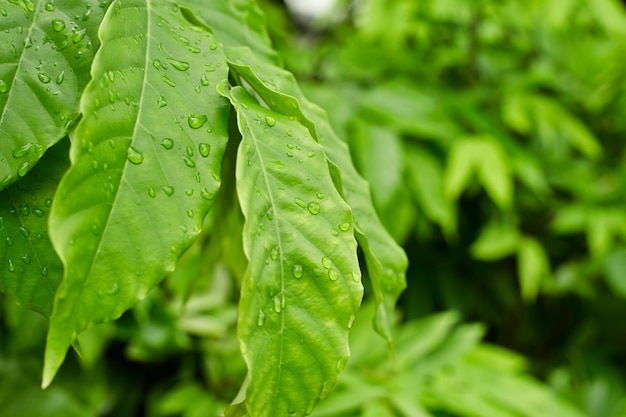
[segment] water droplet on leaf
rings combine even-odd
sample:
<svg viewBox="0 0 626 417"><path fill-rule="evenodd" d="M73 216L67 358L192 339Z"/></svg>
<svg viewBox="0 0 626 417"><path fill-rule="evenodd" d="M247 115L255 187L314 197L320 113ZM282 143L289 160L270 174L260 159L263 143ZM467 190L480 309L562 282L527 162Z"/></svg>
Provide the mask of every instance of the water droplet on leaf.
<svg viewBox="0 0 626 417"><path fill-rule="evenodd" d="M137 165L142 163L144 159L142 152L131 146L128 150L128 154L127 157L130 162Z"/></svg>
<svg viewBox="0 0 626 417"><path fill-rule="evenodd" d="M306 203L301 199L299 198L295 198L294 201L299 207L304 208L306 207Z"/></svg>
<svg viewBox="0 0 626 417"><path fill-rule="evenodd" d="M173 186L172 186L167 185L162 187L163 190L167 196L171 196L174 194L175 190Z"/></svg>
<svg viewBox="0 0 626 417"><path fill-rule="evenodd" d="M17 168L17 172L18 176L22 177L26 175L30 169L30 163L28 162L22 162Z"/></svg>
<svg viewBox="0 0 626 417"><path fill-rule="evenodd" d="M38 73L38 77L39 81L45 84L49 83L51 80L51 78L47 75L43 73Z"/></svg>
<svg viewBox="0 0 626 417"><path fill-rule="evenodd" d="M33 144L31 143L27 143L14 149L12 154L14 158L19 158L25 156L29 154L33 146Z"/></svg>
<svg viewBox="0 0 626 417"><path fill-rule="evenodd" d="M12 259L8 259L8 269L10 272L14 272L15 271L15 267L13 263Z"/></svg>
<svg viewBox="0 0 626 417"><path fill-rule="evenodd" d="M188 116L188 123L190 127L194 129L198 129L200 128L207 122L208 118L206 115L200 115L192 114Z"/></svg>
<svg viewBox="0 0 626 417"><path fill-rule="evenodd" d="M151 198L155 198L156 197L156 193L154 189L151 187L149 187L148 190L148 194Z"/></svg>
<svg viewBox="0 0 626 417"><path fill-rule="evenodd" d="M278 259L279 255L279 252L277 248L272 248L270 252L270 257L273 261L274 260Z"/></svg>
<svg viewBox="0 0 626 417"><path fill-rule="evenodd" d="M199 146L199 150L200 154L204 157L208 157L211 148L210 144L206 143L200 143Z"/></svg>
<svg viewBox="0 0 626 417"><path fill-rule="evenodd" d="M189 69L190 65L188 62L176 60L174 59L168 59L168 60L174 68L180 71L185 71Z"/></svg>
<svg viewBox="0 0 626 417"><path fill-rule="evenodd" d="M257 325L262 327L265 321L265 315L263 311L261 310L259 310L259 312L257 320Z"/></svg>
<svg viewBox="0 0 626 417"><path fill-rule="evenodd" d="M61 71L56 78L56 80L55 81L57 85L59 85L63 83L64 79L65 72L63 71Z"/></svg>
<svg viewBox="0 0 626 417"><path fill-rule="evenodd" d="M60 32L64 30L66 25L64 21L58 19L54 19L53 21L52 19L52 25L53 29L57 32Z"/></svg>
<svg viewBox="0 0 626 417"><path fill-rule="evenodd" d="M293 266L292 271L293 274L296 279L299 279L303 277L303 269L302 265L297 264Z"/></svg>
<svg viewBox="0 0 626 417"><path fill-rule="evenodd" d="M265 119L266 124L271 127L275 126L276 122L276 120L275 118L270 116L266 116Z"/></svg>
<svg viewBox="0 0 626 417"><path fill-rule="evenodd" d="M163 140L162 138L161 144L165 149L169 150L173 148L174 144L173 139L169 138L164 138Z"/></svg>
<svg viewBox="0 0 626 417"><path fill-rule="evenodd" d="M322 260L322 265L326 268L328 269L329 268L332 266L332 262L330 258L326 257L323 257Z"/></svg>
<svg viewBox="0 0 626 417"><path fill-rule="evenodd" d="M310 202L307 207L308 211L312 214L315 215L319 214L320 210L320 206L318 203L314 202Z"/></svg>
<svg viewBox="0 0 626 417"><path fill-rule="evenodd" d="M347 232L350 228L350 223L346 222L339 224L339 226L338 226L341 231Z"/></svg>

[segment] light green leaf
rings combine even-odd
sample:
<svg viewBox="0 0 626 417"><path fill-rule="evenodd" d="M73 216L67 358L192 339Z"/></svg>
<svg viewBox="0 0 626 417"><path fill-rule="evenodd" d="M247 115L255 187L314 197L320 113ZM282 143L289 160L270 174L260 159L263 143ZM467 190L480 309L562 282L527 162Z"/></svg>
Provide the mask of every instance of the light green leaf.
<svg viewBox="0 0 626 417"><path fill-rule="evenodd" d="M306 99L300 90L292 74L272 64L260 61L246 48L226 48L230 67L251 86L255 93L259 95L270 108L293 117L309 128L311 135L315 137L323 147L329 160L330 168L335 180L340 176L338 187L343 192L343 196L352 209L354 217L356 237L363 250L378 307L375 323L378 332L391 343L391 324L397 298L405 287L405 273L408 262L404 252L380 223L371 199L369 185L358 173L353 165L347 145L335 135L323 110Z"/></svg>
<svg viewBox="0 0 626 417"><path fill-rule="evenodd" d="M528 237L524 237L519 240L517 256L518 268L518 273L520 284L522 298L528 301L533 301L536 297L539 291L543 279L550 272L549 262L543 247L538 241L533 238Z"/></svg>
<svg viewBox="0 0 626 417"><path fill-rule="evenodd" d="M604 267L606 279L608 284L614 293L626 298L626 249L622 248L607 255L604 260Z"/></svg>
<svg viewBox="0 0 626 417"><path fill-rule="evenodd" d="M71 159L73 165L60 183L50 216L50 229L52 240L65 267L64 279L57 291L47 342L43 386L48 385L62 362L68 347L79 332L91 324L115 319L144 296L172 269L180 256L192 243L219 187L221 161L227 137L228 102L215 91L215 85L227 77L225 61L213 35L204 28L191 24L172 2L131 0L117 2L109 9L100 29L102 44L92 67L93 80L86 89L81 102L83 117L72 136Z"/></svg>
<svg viewBox="0 0 626 417"><path fill-rule="evenodd" d="M236 175L238 196L246 221L244 228L244 250L250 262L242 287L238 328L243 354L249 368L250 382L247 392L247 405L250 416L308 415L317 400L326 397L336 382L349 356L348 333L360 304L362 292L351 211L334 187L323 149L311 136L310 131L296 120L261 106L240 87L229 89L226 83L222 83L218 90L230 99L237 112L239 128L243 137L238 153Z"/></svg>
<svg viewBox="0 0 626 417"><path fill-rule="evenodd" d="M63 267L49 240L48 233L48 215L58 183L69 166L68 152L70 140L66 140L53 147L42 157L40 162L17 183L11 185L0 192L0 260L0 292L13 296L16 302L24 307L49 316L52 311L54 293L62 277Z"/></svg>
<svg viewBox="0 0 626 417"><path fill-rule="evenodd" d="M492 261L500 259L516 253L520 236L519 231L510 225L493 222L484 227L481 231L479 237L471 244L470 251L474 258L487 261Z"/></svg>
<svg viewBox="0 0 626 417"><path fill-rule="evenodd" d="M65 136L69 128L77 120L80 94L89 80L89 68L98 45L97 30L110 1L89 1L61 0L56 2L10 1L1 2L3 12L0 18L0 29L3 34L0 45L0 189L22 177L34 166L47 149Z"/></svg>
<svg viewBox="0 0 626 417"><path fill-rule="evenodd" d="M465 137L456 142L451 151L447 165L447 169L444 184L446 194L449 198L456 199L468 185L474 172L486 192L495 203L502 208L511 206L513 193L513 183L509 169L508 159L499 143L489 136L475 136Z"/></svg>
<svg viewBox="0 0 626 417"><path fill-rule="evenodd" d="M427 152L417 147L410 147L407 157L407 166L409 177L409 186L411 187L414 197L418 202L428 219L440 225L444 233L447 237L451 237L455 235L456 231L456 212L454 204L444 195L443 180L443 170L439 161Z"/></svg>

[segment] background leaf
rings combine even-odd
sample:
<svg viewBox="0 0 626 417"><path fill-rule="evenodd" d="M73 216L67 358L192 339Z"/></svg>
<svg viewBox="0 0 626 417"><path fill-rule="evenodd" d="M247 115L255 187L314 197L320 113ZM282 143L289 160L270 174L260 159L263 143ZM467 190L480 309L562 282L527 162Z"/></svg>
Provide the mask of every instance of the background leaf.
<svg viewBox="0 0 626 417"><path fill-rule="evenodd" d="M244 249L249 260L249 266L243 284L240 304L239 335L250 378L246 401L250 416L308 415L316 401L328 395L348 359L348 332L361 301L362 291L351 212L335 188L329 172L323 148L314 141L309 130L297 121L259 105L239 86L229 90L224 82L219 91L229 97L237 111L239 127L243 137L237 157L237 191L246 222L244 228Z"/></svg>
<svg viewBox="0 0 626 417"><path fill-rule="evenodd" d="M108 12L100 29L102 44L93 66L93 79L80 102L84 116L74 132L71 152L72 166L62 181L52 210L50 223L52 240L65 266L65 276L57 292L47 342L43 385L49 384L77 333L93 323L115 319L140 299L171 270L198 233L220 183L220 167L227 136L228 102L215 92L214 85L226 77L226 64L213 35L204 28L189 23L173 2L134 1L117 1Z"/></svg>
<svg viewBox="0 0 626 417"><path fill-rule="evenodd" d="M0 189L22 177L33 167L48 148L64 137L79 115L79 98L89 79L89 69L95 52L99 46L97 30L110 1L86 1L64 0L55 2L29 1L15 2L4 0L0 2L3 12L0 16L0 30L4 33L0 42L0 160Z"/></svg>

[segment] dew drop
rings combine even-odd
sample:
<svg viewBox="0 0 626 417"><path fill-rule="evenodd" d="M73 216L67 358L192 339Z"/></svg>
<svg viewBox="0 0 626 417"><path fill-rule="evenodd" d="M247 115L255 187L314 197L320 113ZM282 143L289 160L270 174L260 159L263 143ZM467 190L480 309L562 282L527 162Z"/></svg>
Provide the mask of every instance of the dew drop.
<svg viewBox="0 0 626 417"><path fill-rule="evenodd" d="M194 211L192 210L187 210L187 212L186 213L189 218L193 218L195 215Z"/></svg>
<svg viewBox="0 0 626 417"><path fill-rule="evenodd" d="M212 200L215 198L215 194L208 191L207 189L203 188L200 193L202 198L206 200Z"/></svg>
<svg viewBox="0 0 626 417"><path fill-rule="evenodd" d="M30 163L28 162L22 162L17 168L17 172L18 176L22 177L26 175L30 169Z"/></svg>
<svg viewBox="0 0 626 417"><path fill-rule="evenodd" d="M192 114L188 116L188 123L190 127L194 129L198 129L200 128L207 122L208 118L206 115L200 115Z"/></svg>
<svg viewBox="0 0 626 417"><path fill-rule="evenodd" d="M341 231L346 232L350 229L350 223L346 222L339 224L339 226L338 226Z"/></svg>
<svg viewBox="0 0 626 417"><path fill-rule="evenodd" d="M294 156L293 152L289 151L288 152L287 150L286 155L291 158Z"/></svg>
<svg viewBox="0 0 626 417"><path fill-rule="evenodd" d="M174 145L173 139L169 138L163 138L161 142L161 146L168 150L172 149Z"/></svg>
<svg viewBox="0 0 626 417"><path fill-rule="evenodd" d="M353 270L352 275L353 281L356 283L360 283L361 279L361 275L360 272L354 272Z"/></svg>
<svg viewBox="0 0 626 417"><path fill-rule="evenodd" d="M172 186L167 185L162 187L163 190L168 197L173 195L175 190L173 186Z"/></svg>
<svg viewBox="0 0 626 417"><path fill-rule="evenodd" d="M192 168L196 167L196 165L194 161L188 157L186 156L182 157L182 158L186 166Z"/></svg>
<svg viewBox="0 0 626 417"><path fill-rule="evenodd" d="M6 93L8 90L8 86L7 84L4 80L0 80L0 93Z"/></svg>
<svg viewBox="0 0 626 417"><path fill-rule="evenodd" d="M297 264L293 266L292 271L293 274L296 279L299 279L303 277L303 269L302 265Z"/></svg>
<svg viewBox="0 0 626 417"><path fill-rule="evenodd" d="M315 215L319 214L320 210L320 206L318 203L314 202L310 202L307 207L308 211L312 214Z"/></svg>
<svg viewBox="0 0 626 417"><path fill-rule="evenodd" d="M12 246L13 245L13 241L12 238L7 236L6 238L6 242L8 246Z"/></svg>
<svg viewBox="0 0 626 417"><path fill-rule="evenodd" d="M20 207L20 213L24 216L28 216L30 212L30 208L27 203L22 203Z"/></svg>
<svg viewBox="0 0 626 417"><path fill-rule="evenodd" d="M337 237L339 233L338 233L337 229L332 228L331 230L331 234L336 237L336 235Z"/></svg>
<svg viewBox="0 0 626 417"><path fill-rule="evenodd" d="M199 150L200 154L204 157L208 157L211 148L210 144L206 143L200 143L199 146Z"/></svg>
<svg viewBox="0 0 626 417"><path fill-rule="evenodd" d="M148 187L148 194L151 198L155 198L156 197L156 193L154 189L152 187Z"/></svg>
<svg viewBox="0 0 626 417"><path fill-rule="evenodd" d="M31 211L38 217L43 217L45 214L42 209L37 208L35 208Z"/></svg>
<svg viewBox="0 0 626 417"><path fill-rule="evenodd" d="M37 78L38 76L39 81L45 84L49 83L51 80L51 78L47 75L43 73L38 73Z"/></svg>
<svg viewBox="0 0 626 417"><path fill-rule="evenodd" d="M14 272L15 271L15 267L13 263L12 259L8 259L8 269L10 272Z"/></svg>
<svg viewBox="0 0 626 417"><path fill-rule="evenodd" d="M185 193L188 196L192 196L194 193L194 189L192 188L190 188L186 190Z"/></svg>
<svg viewBox="0 0 626 417"><path fill-rule="evenodd" d="M81 42L84 38L86 34L86 29L81 29L83 30L76 31L72 37L72 39L73 43L77 43Z"/></svg>
<svg viewBox="0 0 626 417"><path fill-rule="evenodd" d="M176 87L176 83L172 80L166 75L163 75L161 78L165 83L171 87Z"/></svg>
<svg viewBox="0 0 626 417"><path fill-rule="evenodd" d="M307 157L310 158L311 158L315 156L315 152L314 151L310 151L307 153Z"/></svg>
<svg viewBox="0 0 626 417"><path fill-rule="evenodd" d="M332 281L336 281L338 278L338 274L334 269L330 269L328 272L329 279Z"/></svg>
<svg viewBox="0 0 626 417"><path fill-rule="evenodd" d="M209 79L205 76L207 75L202 75L200 81L203 86L208 86L209 84Z"/></svg>
<svg viewBox="0 0 626 417"><path fill-rule="evenodd" d="M58 85L62 84L64 80L65 72L63 71L61 71L58 75L55 80L56 84Z"/></svg>
<svg viewBox="0 0 626 417"><path fill-rule="evenodd" d="M137 165L142 163L144 159L142 152L131 146L128 150L128 154L127 157L130 162Z"/></svg>
<svg viewBox="0 0 626 417"><path fill-rule="evenodd" d="M30 255L28 254L24 254L21 258L24 263L26 264L30 264L31 260Z"/></svg>
<svg viewBox="0 0 626 417"><path fill-rule="evenodd" d="M271 208L267 210L266 215L268 219L269 220L273 220L274 214L273 216L273 211Z"/></svg>
<svg viewBox="0 0 626 417"><path fill-rule="evenodd" d="M161 66L161 62L158 60L154 60L152 63L153 67L158 70L160 70Z"/></svg>
<svg viewBox="0 0 626 417"><path fill-rule="evenodd" d="M265 119L266 124L271 127L275 126L276 122L276 120L275 118L270 116L266 116Z"/></svg>
<svg viewBox="0 0 626 417"><path fill-rule="evenodd" d="M24 237L28 237L30 236L30 232L25 228L22 226L21 226L17 229L19 229L21 233Z"/></svg>
<svg viewBox="0 0 626 417"><path fill-rule="evenodd" d="M165 97L161 95L160 95L157 100L157 104L159 108L162 108L167 106L167 101Z"/></svg>
<svg viewBox="0 0 626 417"><path fill-rule="evenodd" d="M60 32L64 30L66 26L64 21L58 19L54 19L53 21L52 19L52 25L53 29L57 32Z"/></svg>
<svg viewBox="0 0 626 417"><path fill-rule="evenodd" d="M47 207L51 207L52 203L52 199L48 198L46 198L44 202L44 205Z"/></svg>
<svg viewBox="0 0 626 417"><path fill-rule="evenodd" d="M322 193L318 192L316 192L316 197L321 200L322 199L326 198L324 197L326 196Z"/></svg>
<svg viewBox="0 0 626 417"><path fill-rule="evenodd" d="M270 252L270 258L273 260L277 260L279 256L279 252L277 248L272 248Z"/></svg>
<svg viewBox="0 0 626 417"><path fill-rule="evenodd" d="M19 158L28 155L31 151L33 144L31 143L27 143L14 149L12 154L14 158Z"/></svg>
<svg viewBox="0 0 626 417"><path fill-rule="evenodd" d="M192 146L190 145L186 145L186 152L189 157L193 157L194 155L194 151Z"/></svg>
<svg viewBox="0 0 626 417"><path fill-rule="evenodd" d="M351 329L353 327L355 319L355 315L353 314L351 314L348 320L348 329Z"/></svg>
<svg viewBox="0 0 626 417"><path fill-rule="evenodd" d="M185 71L189 69L190 65L188 62L176 60L174 59L170 59L168 60L174 68L180 71Z"/></svg>
<svg viewBox="0 0 626 417"><path fill-rule="evenodd" d="M45 10L50 12L55 10L55 7L53 3L51 2L47 2L45 6Z"/></svg>
<svg viewBox="0 0 626 417"><path fill-rule="evenodd" d="M336 372L338 373L342 373L347 363L347 358L342 358L337 361L336 368Z"/></svg>
<svg viewBox="0 0 626 417"><path fill-rule="evenodd" d="M212 50L216 50L218 45L216 45L218 44L214 42L210 44L209 48Z"/></svg>
<svg viewBox="0 0 626 417"><path fill-rule="evenodd" d="M295 198L294 201L299 207L304 208L306 207L306 203L301 199L299 198Z"/></svg>
<svg viewBox="0 0 626 417"><path fill-rule="evenodd" d="M259 310L259 312L257 320L257 325L262 327L265 321L265 315L263 311L261 310Z"/></svg>
<svg viewBox="0 0 626 417"><path fill-rule="evenodd" d="M330 258L326 257L323 257L322 260L322 265L327 269L331 267L332 266L332 262Z"/></svg>
<svg viewBox="0 0 626 417"><path fill-rule="evenodd" d="M274 296L273 298L274 310L276 313L280 313L282 310L282 306L280 298L278 296Z"/></svg>
<svg viewBox="0 0 626 417"><path fill-rule="evenodd" d="M119 293L119 284L116 282L114 282L111 287L106 292L107 295L112 296L113 296Z"/></svg>

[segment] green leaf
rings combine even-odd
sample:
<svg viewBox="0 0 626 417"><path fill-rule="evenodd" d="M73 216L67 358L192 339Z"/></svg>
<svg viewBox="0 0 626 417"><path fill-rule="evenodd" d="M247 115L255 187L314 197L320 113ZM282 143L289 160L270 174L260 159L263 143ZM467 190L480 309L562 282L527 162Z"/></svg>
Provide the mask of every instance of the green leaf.
<svg viewBox="0 0 626 417"><path fill-rule="evenodd" d="M456 232L456 212L454 204L444 195L443 180L443 170L439 161L427 152L417 147L410 147L407 157L407 166L409 177L409 186L411 187L414 197L417 201L428 219L440 225L444 233L448 237L452 237Z"/></svg>
<svg viewBox="0 0 626 417"><path fill-rule="evenodd" d="M502 148L496 140L488 135L465 137L456 142L449 157L444 184L447 197L456 199L469 184L473 173L477 174L477 178L493 201L502 208L507 208L512 204L513 188L513 183L509 169L508 159Z"/></svg>
<svg viewBox="0 0 626 417"><path fill-rule="evenodd" d="M68 152L70 140L66 140L53 147L44 155L39 163L17 183L11 185L0 192L0 258L2 262L0 269L0 292L13 296L18 304L47 316L52 312L53 295L63 275L63 267L49 240L48 233L48 215L58 183L69 166Z"/></svg>
<svg viewBox="0 0 626 417"><path fill-rule="evenodd" d="M626 298L626 249L622 248L611 253L604 258L604 267L606 279L608 284L614 293Z"/></svg>
<svg viewBox="0 0 626 417"><path fill-rule="evenodd" d="M329 172L323 148L312 138L309 130L296 120L261 106L240 87L229 89L225 82L219 86L219 91L230 99L237 112L239 128L243 138L238 151L236 175L238 196L246 221L244 228L244 249L249 260L249 265L242 287L238 328L243 354L249 368L250 382L247 392L248 410L251 416L309 415L317 399L326 397L335 384L348 358L348 332L360 304L362 293L351 211L335 188Z"/></svg>
<svg viewBox="0 0 626 417"><path fill-rule="evenodd" d="M528 237L522 237L519 242L517 255L518 267L518 272L520 283L522 298L529 301L533 301L536 297L543 279L550 272L549 262L542 245L535 239Z"/></svg>
<svg viewBox="0 0 626 417"><path fill-rule="evenodd" d="M309 128L310 134L316 138L325 150L335 180L340 176L339 188L343 192L343 196L353 211L356 237L364 253L378 307L375 323L377 330L387 341L391 343L391 324L397 298L405 287L405 273L408 261L404 252L381 224L372 202L369 185L358 173L352 162L347 145L335 135L323 110L306 99L300 90L292 74L274 65L257 60L248 48L226 48L230 67L249 84L270 108L293 117Z"/></svg>
<svg viewBox="0 0 626 417"><path fill-rule="evenodd" d="M0 25L3 35L0 45L0 148L0 189L22 177L34 166L47 149L65 136L69 128L77 120L80 94L89 80L89 68L99 43L96 32L109 2L63 0L55 2L34 1L3 1Z"/></svg>
<svg viewBox="0 0 626 417"><path fill-rule="evenodd" d="M479 237L471 244L470 251L474 258L487 261L492 261L500 259L516 253L520 236L519 231L510 225L493 222L484 227L481 231Z"/></svg>
<svg viewBox="0 0 626 417"><path fill-rule="evenodd" d="M52 240L65 267L64 279L57 291L47 342L43 386L48 385L62 362L68 347L77 334L91 324L115 319L144 296L172 269L180 256L192 243L219 187L221 161L227 137L228 102L217 94L214 86L227 77L225 60L212 34L203 28L190 23L173 2L133 1L117 1L108 11L100 29L102 44L92 67L93 80L86 89L81 102L83 116L72 137L71 157L72 166L61 182L51 211L50 228Z"/></svg>

